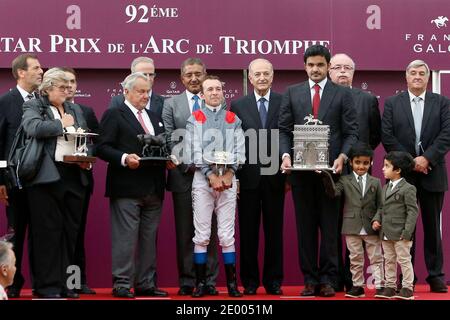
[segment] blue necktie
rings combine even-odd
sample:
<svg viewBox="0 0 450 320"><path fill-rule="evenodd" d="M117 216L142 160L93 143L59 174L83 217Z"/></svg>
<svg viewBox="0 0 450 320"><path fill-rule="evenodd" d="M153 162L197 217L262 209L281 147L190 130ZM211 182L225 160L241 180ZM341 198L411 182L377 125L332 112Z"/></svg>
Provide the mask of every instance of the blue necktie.
<svg viewBox="0 0 450 320"><path fill-rule="evenodd" d="M199 100L200 98L196 95L195 94L192 98L194 101L192 112L194 112L200 109Z"/></svg>
<svg viewBox="0 0 450 320"><path fill-rule="evenodd" d="M262 97L258 100L259 102L259 113L263 129L264 127L265 129L267 117L267 111L265 105L265 103L266 99Z"/></svg>

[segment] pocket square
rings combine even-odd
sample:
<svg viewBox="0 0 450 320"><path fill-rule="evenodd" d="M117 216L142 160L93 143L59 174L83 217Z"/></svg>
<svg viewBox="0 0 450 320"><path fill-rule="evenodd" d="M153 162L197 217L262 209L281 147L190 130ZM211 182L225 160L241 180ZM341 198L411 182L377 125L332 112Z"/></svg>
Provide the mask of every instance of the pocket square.
<svg viewBox="0 0 450 320"><path fill-rule="evenodd" d="M159 123L159 127L163 127L163 125L160 121Z"/></svg>

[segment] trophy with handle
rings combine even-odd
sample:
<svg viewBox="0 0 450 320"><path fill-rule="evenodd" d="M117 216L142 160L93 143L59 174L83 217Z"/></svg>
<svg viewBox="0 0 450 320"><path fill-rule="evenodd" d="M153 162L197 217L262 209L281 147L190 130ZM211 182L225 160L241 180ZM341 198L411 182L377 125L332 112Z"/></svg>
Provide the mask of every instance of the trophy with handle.
<svg viewBox="0 0 450 320"><path fill-rule="evenodd" d="M67 163L79 163L83 162L96 163L96 157L88 155L88 146L87 146L89 139L99 134L87 132L81 128L79 128L73 132L65 132L64 134L68 139L73 141L74 145L73 152L72 154L63 156L63 161Z"/></svg>

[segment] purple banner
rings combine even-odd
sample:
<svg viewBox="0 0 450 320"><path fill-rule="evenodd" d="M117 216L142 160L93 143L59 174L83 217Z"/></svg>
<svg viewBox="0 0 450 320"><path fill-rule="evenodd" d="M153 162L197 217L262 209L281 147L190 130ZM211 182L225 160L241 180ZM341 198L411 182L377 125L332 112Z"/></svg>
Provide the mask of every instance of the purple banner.
<svg viewBox="0 0 450 320"><path fill-rule="evenodd" d="M154 58L159 69L177 69L181 61L190 56L199 56L211 69L244 69L253 58L266 56L278 70L297 70L303 65L301 56L306 48L313 44L318 43L328 46L334 53L345 52L353 56L359 70L403 70L410 60L421 58L428 62L433 70L449 69L450 43L450 8L447 0L429 0L424 6L422 0L373 1L369 0L333 0L313 1L296 0L260 1L257 6L253 1L230 0L226 2L217 2L205 0L169 0L139 1L119 0L104 2L85 0L72 1L66 0L47 0L44 5L40 1L23 0L19 3L13 0L1 0L0 5L0 68L8 68L13 58L24 52L36 52L44 67L68 65L78 68L128 68L131 60L138 56L146 55Z"/></svg>

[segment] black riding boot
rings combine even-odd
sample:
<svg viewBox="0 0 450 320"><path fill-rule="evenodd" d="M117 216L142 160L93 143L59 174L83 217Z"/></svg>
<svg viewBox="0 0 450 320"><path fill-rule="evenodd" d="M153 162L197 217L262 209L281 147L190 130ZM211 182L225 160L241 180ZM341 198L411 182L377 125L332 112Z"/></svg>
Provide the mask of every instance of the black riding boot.
<svg viewBox="0 0 450 320"><path fill-rule="evenodd" d="M236 269L235 264L225 264L225 266L227 285L228 293L230 297L242 297L242 294L238 289L237 281L236 276Z"/></svg>

